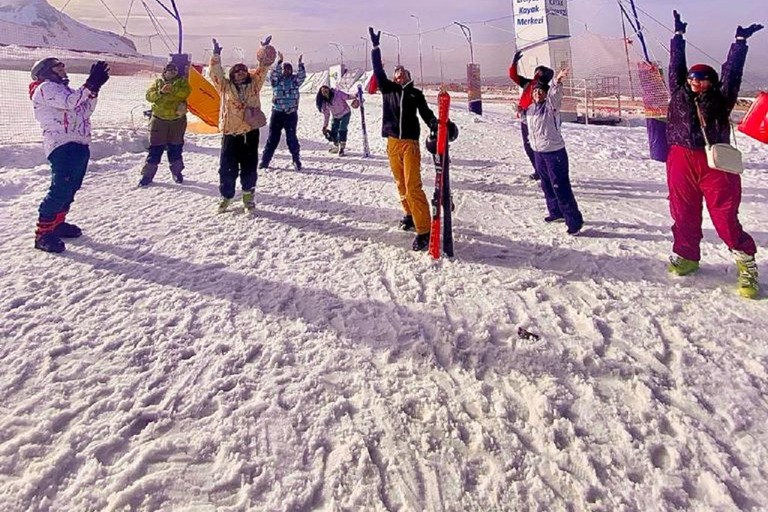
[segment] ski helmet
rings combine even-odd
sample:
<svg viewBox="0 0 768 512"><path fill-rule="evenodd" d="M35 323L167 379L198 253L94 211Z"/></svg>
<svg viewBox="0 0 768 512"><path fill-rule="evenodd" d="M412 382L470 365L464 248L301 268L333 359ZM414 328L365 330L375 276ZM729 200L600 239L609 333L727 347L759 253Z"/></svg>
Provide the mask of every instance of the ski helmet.
<svg viewBox="0 0 768 512"><path fill-rule="evenodd" d="M695 78L701 80L708 80L716 84L719 80L718 74L715 69L708 65L704 64L697 64L688 69L688 78Z"/></svg>
<svg viewBox="0 0 768 512"><path fill-rule="evenodd" d="M46 57L36 62L31 69L31 78L34 80L43 80L50 77L52 69L61 62L57 58L51 57Z"/></svg>

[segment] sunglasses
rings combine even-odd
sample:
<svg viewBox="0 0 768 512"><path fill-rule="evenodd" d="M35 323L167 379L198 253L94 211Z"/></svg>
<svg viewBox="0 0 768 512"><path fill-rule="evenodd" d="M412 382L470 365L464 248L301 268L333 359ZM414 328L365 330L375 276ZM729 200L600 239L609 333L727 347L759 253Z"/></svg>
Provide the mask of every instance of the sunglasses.
<svg viewBox="0 0 768 512"><path fill-rule="evenodd" d="M692 72L687 75L688 80L708 81L711 79L710 75L705 72Z"/></svg>

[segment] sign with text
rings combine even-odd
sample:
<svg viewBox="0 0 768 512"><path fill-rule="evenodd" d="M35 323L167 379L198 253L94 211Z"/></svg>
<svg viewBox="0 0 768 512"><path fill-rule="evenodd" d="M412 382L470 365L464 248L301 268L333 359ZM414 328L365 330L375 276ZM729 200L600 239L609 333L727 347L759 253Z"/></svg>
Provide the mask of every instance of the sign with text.
<svg viewBox="0 0 768 512"><path fill-rule="evenodd" d="M568 18L567 0L512 0L517 48L529 46L549 39L570 36Z"/></svg>

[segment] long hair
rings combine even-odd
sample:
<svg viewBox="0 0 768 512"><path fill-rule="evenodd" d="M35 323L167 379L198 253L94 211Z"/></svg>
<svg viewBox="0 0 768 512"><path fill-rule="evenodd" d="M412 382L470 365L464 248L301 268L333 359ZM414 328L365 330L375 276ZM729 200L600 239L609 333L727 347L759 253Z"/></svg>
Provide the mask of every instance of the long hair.
<svg viewBox="0 0 768 512"><path fill-rule="evenodd" d="M334 89L329 87L325 86L321 86L317 93L316 98L316 106L319 112L323 112L323 107L325 103L329 103L333 100L334 96ZM329 98L327 99L323 96L322 91L322 87L327 87L329 90Z"/></svg>

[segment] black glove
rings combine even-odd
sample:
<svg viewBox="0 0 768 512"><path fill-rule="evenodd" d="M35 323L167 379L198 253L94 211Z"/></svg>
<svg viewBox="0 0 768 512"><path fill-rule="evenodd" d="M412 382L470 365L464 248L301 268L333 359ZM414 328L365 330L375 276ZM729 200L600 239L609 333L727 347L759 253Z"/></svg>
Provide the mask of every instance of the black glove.
<svg viewBox="0 0 768 512"><path fill-rule="evenodd" d="M212 38L213 46L213 54L216 55L221 55L222 49L222 48L219 44L215 38L213 40Z"/></svg>
<svg viewBox="0 0 768 512"><path fill-rule="evenodd" d="M262 46L266 46L270 44L272 37L272 35L270 35L266 37L264 41L260 42Z"/></svg>
<svg viewBox="0 0 768 512"><path fill-rule="evenodd" d="M746 28L741 27L743 26L738 26L736 33L736 38L742 38L747 39L755 33L760 30L764 28L764 26L759 24L753 24Z"/></svg>
<svg viewBox="0 0 768 512"><path fill-rule="evenodd" d="M674 29L675 33L680 33L684 34L686 32L687 24L686 22L682 22L680 15L676 10L673 10L674 22Z"/></svg>
<svg viewBox="0 0 768 512"><path fill-rule="evenodd" d="M100 89L109 78L109 65L104 61L98 61L91 66L90 73L85 83L85 87L89 89L93 93L97 95Z"/></svg>
<svg viewBox="0 0 768 512"><path fill-rule="evenodd" d="M449 120L447 124L448 136L449 141L451 142L455 141L458 137L459 133L459 130L456 124Z"/></svg>
<svg viewBox="0 0 768 512"><path fill-rule="evenodd" d="M439 124L439 120L437 117L433 117L428 124L431 131L436 133L438 130Z"/></svg>
<svg viewBox="0 0 768 512"><path fill-rule="evenodd" d="M513 66L517 65L518 63L521 59L523 54L522 55L522 51L518 50L519 51L516 51L513 58L512 63Z"/></svg>
<svg viewBox="0 0 768 512"><path fill-rule="evenodd" d="M379 46L380 42L381 31L375 32L374 31L373 27L369 27L369 34L372 44L374 48Z"/></svg>

